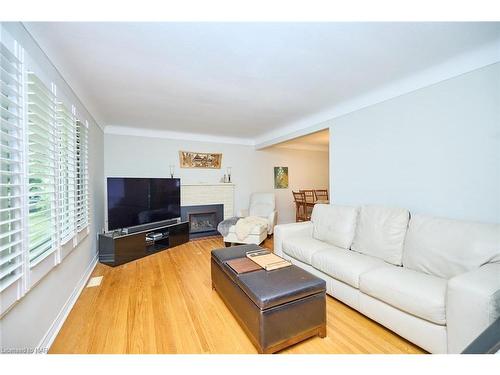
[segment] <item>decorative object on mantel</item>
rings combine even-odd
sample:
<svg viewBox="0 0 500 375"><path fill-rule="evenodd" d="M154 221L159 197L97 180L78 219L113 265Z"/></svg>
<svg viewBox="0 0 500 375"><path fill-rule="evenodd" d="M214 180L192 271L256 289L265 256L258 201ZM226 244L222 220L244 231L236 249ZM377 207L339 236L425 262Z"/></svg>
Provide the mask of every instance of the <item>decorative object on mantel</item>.
<svg viewBox="0 0 500 375"><path fill-rule="evenodd" d="M226 169L228 178L227 182L230 183L231 183L231 169L232 169L231 167L227 167Z"/></svg>
<svg viewBox="0 0 500 375"><path fill-rule="evenodd" d="M221 168L222 154L220 153L207 153L184 151L179 151L180 165L181 168L198 168L219 169Z"/></svg>
<svg viewBox="0 0 500 375"><path fill-rule="evenodd" d="M170 171L170 178L173 178L174 176L174 167L175 169L174 165L170 165L169 167Z"/></svg>
<svg viewBox="0 0 500 375"><path fill-rule="evenodd" d="M287 189L289 184L288 179L288 167L274 167L274 188L277 189Z"/></svg>

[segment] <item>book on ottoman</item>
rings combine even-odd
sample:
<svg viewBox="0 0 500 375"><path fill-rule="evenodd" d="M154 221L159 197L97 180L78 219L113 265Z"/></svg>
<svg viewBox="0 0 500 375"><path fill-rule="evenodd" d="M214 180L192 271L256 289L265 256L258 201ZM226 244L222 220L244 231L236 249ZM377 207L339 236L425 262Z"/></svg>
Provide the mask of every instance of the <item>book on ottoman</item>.
<svg viewBox="0 0 500 375"><path fill-rule="evenodd" d="M234 259L226 261L226 264L238 274L240 274L254 271L262 269L262 267L248 258L247 257L243 257L241 258Z"/></svg>
<svg viewBox="0 0 500 375"><path fill-rule="evenodd" d="M250 251L246 253L246 256L254 262L263 268L267 271L278 269L285 267L291 266L292 263L266 250L259 250L255 251Z"/></svg>

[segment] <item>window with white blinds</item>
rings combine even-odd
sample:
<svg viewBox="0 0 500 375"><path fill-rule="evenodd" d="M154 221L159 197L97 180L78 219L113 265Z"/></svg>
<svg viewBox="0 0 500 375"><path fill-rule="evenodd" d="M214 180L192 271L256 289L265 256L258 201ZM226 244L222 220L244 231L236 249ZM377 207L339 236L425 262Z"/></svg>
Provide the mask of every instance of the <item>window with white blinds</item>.
<svg viewBox="0 0 500 375"><path fill-rule="evenodd" d="M57 116L59 151L59 195L58 199L59 203L59 234L61 244L65 244L75 235L76 226L76 149L77 145L76 140L76 122L72 112L61 102L57 102Z"/></svg>
<svg viewBox="0 0 500 375"><path fill-rule="evenodd" d="M58 96L54 84L51 88L36 74L27 70L22 48L15 41L11 50L1 40L0 45L0 298L0 316L66 255L87 234L81 231L89 226L88 122L77 120L75 107L64 104Z"/></svg>
<svg viewBox="0 0 500 375"><path fill-rule="evenodd" d="M56 108L55 96L40 80L34 73L27 73L28 123L28 211L29 265L35 264L57 249L56 202L57 155Z"/></svg>
<svg viewBox="0 0 500 375"><path fill-rule="evenodd" d="M21 62L0 42L0 292L7 288L23 276L23 172L24 165L23 160L24 155L22 111L22 79Z"/></svg>
<svg viewBox="0 0 500 375"><path fill-rule="evenodd" d="M88 177L88 124L78 120L76 122L76 227L78 232L86 228L89 222L89 206Z"/></svg>

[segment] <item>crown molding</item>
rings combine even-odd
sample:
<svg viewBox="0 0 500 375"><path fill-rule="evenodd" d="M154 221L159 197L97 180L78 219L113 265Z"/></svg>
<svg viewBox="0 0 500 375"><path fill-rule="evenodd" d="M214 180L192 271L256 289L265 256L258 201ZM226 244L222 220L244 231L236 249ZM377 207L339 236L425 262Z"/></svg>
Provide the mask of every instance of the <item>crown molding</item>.
<svg viewBox="0 0 500 375"><path fill-rule="evenodd" d="M397 97L441 82L499 62L500 58L500 40L484 45L477 49L463 54L445 62L420 72L381 87L365 94L340 103L326 110L304 118L298 121L267 133L254 140L256 149L261 149L314 132L328 128L333 125L335 119L366 107L386 101Z"/></svg>
<svg viewBox="0 0 500 375"><path fill-rule="evenodd" d="M172 139L179 140L184 140L200 142L218 143L242 145L251 146L255 146L253 139L232 137L220 136L196 133L179 132L173 131L151 129L116 125L107 125L104 129L105 134L125 135L152 138Z"/></svg>
<svg viewBox="0 0 500 375"><path fill-rule="evenodd" d="M327 145L302 144L291 144L289 145L285 143L286 144L279 144L274 146L277 148L283 149L298 150L305 151L324 152L329 152L329 146Z"/></svg>

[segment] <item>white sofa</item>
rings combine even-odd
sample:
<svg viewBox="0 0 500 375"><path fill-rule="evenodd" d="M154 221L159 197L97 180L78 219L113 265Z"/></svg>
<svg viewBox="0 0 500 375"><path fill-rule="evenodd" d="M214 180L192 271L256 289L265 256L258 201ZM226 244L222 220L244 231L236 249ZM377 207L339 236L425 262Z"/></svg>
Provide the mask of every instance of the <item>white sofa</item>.
<svg viewBox="0 0 500 375"><path fill-rule="evenodd" d="M324 279L327 284L327 293L395 332L431 353L459 353L485 329L500 316L500 225L460 221L421 215L412 215L405 209L374 206L353 207L333 205L315 205L310 222L276 225L274 237L274 252L299 266Z"/></svg>

